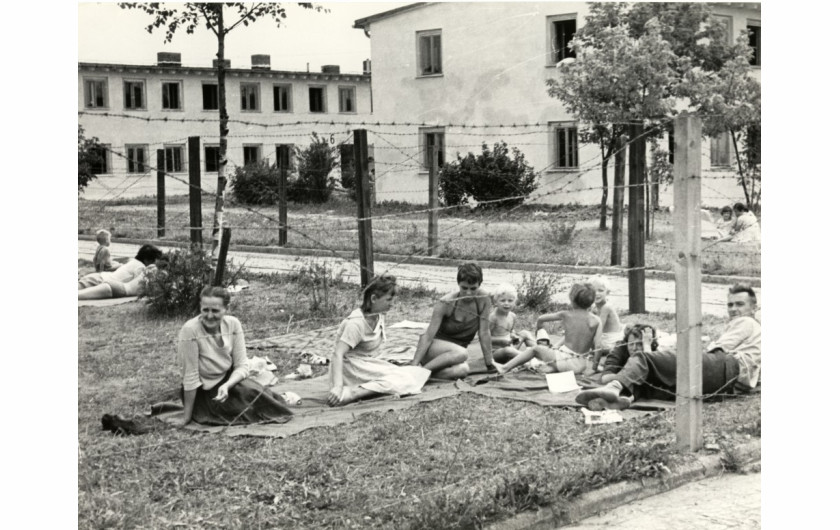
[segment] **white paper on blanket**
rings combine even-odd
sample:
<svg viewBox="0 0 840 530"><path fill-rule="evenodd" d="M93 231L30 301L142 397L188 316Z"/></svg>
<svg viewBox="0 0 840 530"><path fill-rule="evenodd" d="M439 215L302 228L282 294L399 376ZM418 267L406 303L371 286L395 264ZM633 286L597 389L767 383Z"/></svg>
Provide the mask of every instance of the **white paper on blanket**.
<svg viewBox="0 0 840 530"><path fill-rule="evenodd" d="M581 389L580 388L575 378L573 371L567 371L565 372L546 374L546 379L548 384L549 392L554 393L563 393Z"/></svg>
<svg viewBox="0 0 840 530"><path fill-rule="evenodd" d="M609 409L601 411L592 411L585 407L581 409L584 415L585 420L585 424L589 425L596 424L605 424L622 422L623 418L620 413L616 410Z"/></svg>
<svg viewBox="0 0 840 530"><path fill-rule="evenodd" d="M419 329L423 329L427 328L428 324L426 323L405 320L388 327L393 328L398 328Z"/></svg>

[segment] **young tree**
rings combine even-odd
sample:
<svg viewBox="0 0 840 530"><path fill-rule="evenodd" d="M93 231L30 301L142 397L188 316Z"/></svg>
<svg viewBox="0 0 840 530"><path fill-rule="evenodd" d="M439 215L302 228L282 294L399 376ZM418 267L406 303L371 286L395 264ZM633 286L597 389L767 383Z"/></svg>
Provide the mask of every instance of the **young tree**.
<svg viewBox="0 0 840 530"><path fill-rule="evenodd" d="M93 173L93 167L102 162L101 147L97 137L87 138L84 135L84 130L82 126L78 124L78 191L82 193L84 189L97 175Z"/></svg>
<svg viewBox="0 0 840 530"><path fill-rule="evenodd" d="M217 74L219 97L219 163L213 231L212 254L216 256L220 242L227 177L226 179L228 119L225 84L225 37L239 25L246 26L262 18L269 18L275 22L278 28L286 17L286 8L280 3L193 3L171 4L178 7L167 7L159 3L119 3L120 7L126 9L139 9L152 16L154 21L145 28L150 33L161 27L165 28L165 43L171 42L172 38L179 28L184 28L187 34L192 34L199 27L204 27L213 32L217 39ZM322 7L307 3L296 4L303 8L323 11Z"/></svg>

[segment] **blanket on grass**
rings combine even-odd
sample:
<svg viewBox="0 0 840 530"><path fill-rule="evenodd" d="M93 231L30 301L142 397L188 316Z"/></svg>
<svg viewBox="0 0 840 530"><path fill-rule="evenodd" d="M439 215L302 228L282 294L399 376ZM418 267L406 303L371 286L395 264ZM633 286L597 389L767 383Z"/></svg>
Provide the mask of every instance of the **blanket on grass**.
<svg viewBox="0 0 840 530"><path fill-rule="evenodd" d="M136 296L128 296L130 297L113 298L94 300L78 300L78 307L104 307L123 304L136 301L140 298Z"/></svg>
<svg viewBox="0 0 840 530"><path fill-rule="evenodd" d="M420 394L400 397L381 396L338 407L329 407L326 402L329 385L328 374L309 379L291 381L281 378L279 383L265 388L275 393L293 392L301 397L301 404L288 406L295 412L292 420L282 424L257 424L237 426L210 426L191 424L187 429L201 432L220 433L232 436L287 437L311 428L332 426L352 422L362 414L407 409L419 403L455 396L461 392L471 392L491 397L528 401L543 406L581 407L573 400L578 391L556 394L549 393L545 376L527 371L518 372L502 376L488 372L484 364L479 343L475 340L468 348L470 374L466 380L454 382L449 380L430 379ZM247 342L251 354L276 358L286 356L296 357L305 352L331 358L337 326L303 333L283 335ZM411 362L419 336L426 327L401 323L387 328L387 341L383 355L398 364ZM183 410L179 401L166 401L152 406L151 414L168 423L176 423ZM664 402L646 407L656 409L673 407L673 403ZM631 410L621 412L626 418L640 412ZM593 383L578 377L578 383L584 387ZM646 408L643 402L634 404L633 408Z"/></svg>

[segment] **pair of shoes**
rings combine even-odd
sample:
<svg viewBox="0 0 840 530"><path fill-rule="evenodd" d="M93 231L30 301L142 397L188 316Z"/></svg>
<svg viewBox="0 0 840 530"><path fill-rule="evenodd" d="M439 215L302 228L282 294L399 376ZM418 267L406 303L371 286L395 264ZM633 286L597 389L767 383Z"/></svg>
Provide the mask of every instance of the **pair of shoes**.
<svg viewBox="0 0 840 530"><path fill-rule="evenodd" d="M290 380L294 380L307 379L312 377L313 373L310 364L300 364L296 370L296 371L291 374L285 375L284 379Z"/></svg>
<svg viewBox="0 0 840 530"><path fill-rule="evenodd" d="M326 358L322 356L308 352L301 352L299 356L301 362L305 364L312 365L328 365L330 361Z"/></svg>
<svg viewBox="0 0 840 530"><path fill-rule="evenodd" d="M149 427L136 420L127 419L119 415L104 414L101 420L104 431L105 429L120 435L141 435L149 432Z"/></svg>
<svg viewBox="0 0 840 530"><path fill-rule="evenodd" d="M583 390L576 396L575 401L579 404L586 406L591 410L598 410L609 409L622 410L628 408L632 403L632 398L620 395L621 387L620 383L613 382L606 385L587 390ZM593 409L592 406L599 407L604 407L601 409ZM596 400L600 400L595 403L591 403Z"/></svg>
<svg viewBox="0 0 840 530"><path fill-rule="evenodd" d="M632 397L619 396L618 400L614 402L609 402L602 398L596 398L589 401L588 403L584 404L588 409L594 412L606 410L623 410L629 407L632 403Z"/></svg>

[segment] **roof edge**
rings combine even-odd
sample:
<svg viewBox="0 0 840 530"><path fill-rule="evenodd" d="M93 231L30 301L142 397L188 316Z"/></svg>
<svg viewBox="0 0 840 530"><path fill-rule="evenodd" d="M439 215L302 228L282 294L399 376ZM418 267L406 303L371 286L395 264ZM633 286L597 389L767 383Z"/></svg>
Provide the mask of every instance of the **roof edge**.
<svg viewBox="0 0 840 530"><path fill-rule="evenodd" d="M354 29L362 29L366 30L369 29L369 25L374 22L400 14L404 12L424 7L435 2L418 2L405 6L403 6L356 20L353 26Z"/></svg>
<svg viewBox="0 0 840 530"><path fill-rule="evenodd" d="M215 74L218 70L214 67L191 66L181 65L134 64L112 63L104 63L88 62L78 61L78 69L151 69L165 72L184 71L190 71ZM264 69L242 68L227 68L226 72L233 73L271 74L292 75L320 76L331 77L348 77L369 78L371 74L355 72L349 72L329 73L317 71L299 71Z"/></svg>

